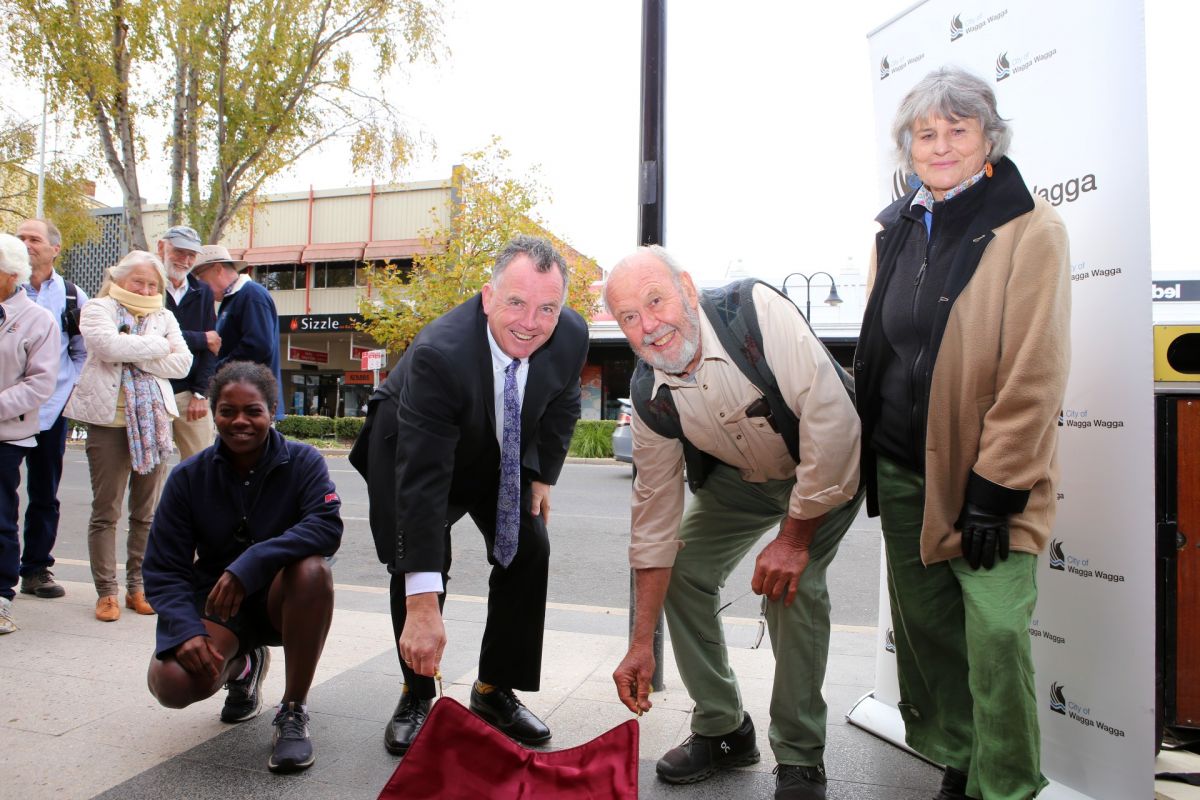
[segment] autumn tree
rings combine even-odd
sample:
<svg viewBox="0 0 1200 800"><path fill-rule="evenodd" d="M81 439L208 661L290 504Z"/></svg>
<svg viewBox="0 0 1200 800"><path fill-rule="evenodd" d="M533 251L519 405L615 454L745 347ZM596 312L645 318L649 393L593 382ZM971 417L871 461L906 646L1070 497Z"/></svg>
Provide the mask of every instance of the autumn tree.
<svg viewBox="0 0 1200 800"><path fill-rule="evenodd" d="M12 232L22 220L37 216L37 174L29 170L36 160L38 144L38 126L33 121L22 119L16 113L0 113L0 230ZM81 190L86 184L87 167L67 159L59 157L47 160L44 187L44 215L55 222L63 237L64 248L97 236L100 228L88 212L89 204Z"/></svg>
<svg viewBox="0 0 1200 800"><path fill-rule="evenodd" d="M353 168L364 171L398 169L408 157L414 144L384 90L384 79L399 63L437 59L441 46L440 0L0 0L10 41L18 44L18 68L28 78L41 79L44 68L54 102L72 110L78 122L94 129L98 148L122 191L134 247L145 247L138 164L162 154L148 151L143 131L166 122L171 180L168 221L192 223L208 241L215 242L238 211L265 183L306 153L338 136L351 138Z"/></svg>
<svg viewBox="0 0 1200 800"><path fill-rule="evenodd" d="M489 279L496 255L513 236L524 233L549 238L567 261L571 276L567 304L590 320L598 299L590 287L602 274L595 260L582 255L548 231L534 210L545 193L534 173L515 177L508 168L509 153L495 138L485 149L464 155L464 163L454 169L450 199L449 223L423 232L426 253L415 258L410 271L391 264L371 270L372 297L360 301L361 329L392 352L403 351L424 325L476 294Z"/></svg>

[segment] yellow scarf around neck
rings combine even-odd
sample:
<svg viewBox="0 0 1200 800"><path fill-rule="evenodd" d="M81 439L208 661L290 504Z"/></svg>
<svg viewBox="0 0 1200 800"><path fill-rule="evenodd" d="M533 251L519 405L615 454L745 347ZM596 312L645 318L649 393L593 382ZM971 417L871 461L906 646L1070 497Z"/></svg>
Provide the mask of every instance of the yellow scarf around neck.
<svg viewBox="0 0 1200 800"><path fill-rule="evenodd" d="M127 291L122 288L114 282L109 285L109 296L124 306L129 313L136 317L141 317L162 309L164 303L162 294L146 296Z"/></svg>

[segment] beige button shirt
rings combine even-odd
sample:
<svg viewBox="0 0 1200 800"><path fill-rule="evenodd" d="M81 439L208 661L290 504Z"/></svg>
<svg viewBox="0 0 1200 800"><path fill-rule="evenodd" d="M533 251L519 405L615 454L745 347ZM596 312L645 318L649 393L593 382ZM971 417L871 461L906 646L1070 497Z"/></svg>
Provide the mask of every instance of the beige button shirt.
<svg viewBox="0 0 1200 800"><path fill-rule="evenodd" d="M781 391L798 420L801 463L793 461L784 442L763 417L746 417L746 409L763 394L746 378L730 358L702 310L700 318L702 360L694 373L685 378L656 371L651 396L664 384L671 390L685 437L697 447L740 471L743 479L753 483L796 478L787 513L799 519L814 519L852 498L859 484L860 424L855 409L819 339L812 333L792 303L765 285L755 285L753 298L764 340L764 351ZM678 529L684 507L683 448L681 441L660 436L641 420L635 408L632 421L634 463L638 469L633 491L630 561L632 568L671 567L679 548Z"/></svg>

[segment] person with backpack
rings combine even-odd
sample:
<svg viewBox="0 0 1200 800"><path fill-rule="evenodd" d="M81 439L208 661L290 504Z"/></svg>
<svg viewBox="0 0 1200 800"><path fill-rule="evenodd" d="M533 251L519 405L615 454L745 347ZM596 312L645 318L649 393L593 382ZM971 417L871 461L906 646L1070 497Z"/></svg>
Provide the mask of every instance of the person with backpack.
<svg viewBox="0 0 1200 800"><path fill-rule="evenodd" d="M634 479L629 559L635 572L636 614L629 650L613 675L621 701L636 714L650 710L650 684L655 666L651 640L664 606L679 674L695 705L689 739L660 758L656 774L670 784L702 781L722 769L755 763L760 759L753 723L745 711L723 641L720 589L741 560L770 529L778 531L758 553L750 588L762 597L776 665L768 739L777 762L775 800L825 800L826 705L820 693L827 662L830 626L826 572L859 508L859 423L848 379L792 302L769 285L750 278L703 293L664 249L654 246L639 249L612 269L604 289L604 302L640 359L631 382ZM684 510L684 468L694 501Z"/></svg>
<svg viewBox="0 0 1200 800"><path fill-rule="evenodd" d="M66 590L55 581L51 569L55 563L52 552L57 537L60 517L58 489L62 474L67 428L63 409L80 375L86 356L86 349L79 328L80 311L87 300L85 293L55 270L54 262L61 250L62 237L54 223L46 219L27 219L18 226L16 235L26 246L31 269L30 277L23 287L27 296L50 313L59 326L59 365L54 393L38 410L39 431L35 437L35 444L25 452L26 486L28 497L20 562L21 593L40 598L61 598Z"/></svg>

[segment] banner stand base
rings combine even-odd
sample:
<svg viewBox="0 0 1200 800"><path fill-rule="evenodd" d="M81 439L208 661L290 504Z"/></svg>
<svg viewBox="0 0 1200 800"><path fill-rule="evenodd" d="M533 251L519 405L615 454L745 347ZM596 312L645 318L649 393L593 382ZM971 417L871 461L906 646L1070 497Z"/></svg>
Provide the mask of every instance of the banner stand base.
<svg viewBox="0 0 1200 800"><path fill-rule="evenodd" d="M856 702L844 716L848 722L935 766L942 767L926 758L909 747L904 740L904 726L902 718L896 707L876 699L873 692L865 695ZM1050 784L1037 795L1037 800L1093 800L1090 796L1081 793L1050 780Z"/></svg>

